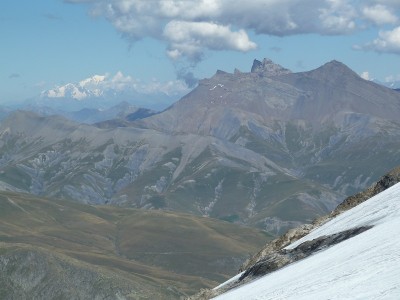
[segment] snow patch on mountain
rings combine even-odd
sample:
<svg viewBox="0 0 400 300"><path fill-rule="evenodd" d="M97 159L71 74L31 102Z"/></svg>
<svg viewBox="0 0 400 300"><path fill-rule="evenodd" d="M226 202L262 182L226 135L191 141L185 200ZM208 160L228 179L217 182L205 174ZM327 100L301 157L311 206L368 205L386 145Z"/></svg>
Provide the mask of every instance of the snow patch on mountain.
<svg viewBox="0 0 400 300"><path fill-rule="evenodd" d="M215 298L220 300L225 299L251 299L255 300L282 299L398 299L400 292L400 256L398 250L400 246L400 183L399 183L350 210L343 213L287 247L285 249L293 249L302 243L356 228L372 226L372 228L360 234L281 269Z"/></svg>

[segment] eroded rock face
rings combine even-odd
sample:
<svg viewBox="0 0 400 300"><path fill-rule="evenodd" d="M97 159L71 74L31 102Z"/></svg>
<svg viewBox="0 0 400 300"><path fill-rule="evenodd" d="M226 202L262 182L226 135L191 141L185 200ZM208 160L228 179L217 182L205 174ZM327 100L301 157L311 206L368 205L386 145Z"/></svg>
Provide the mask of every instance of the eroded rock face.
<svg viewBox="0 0 400 300"><path fill-rule="evenodd" d="M272 60L265 58L264 58L262 62L256 59L253 62L252 68L251 69L251 73L259 73L265 76L277 76L285 74L289 74L292 73L291 71L285 68L284 68L278 64L275 64Z"/></svg>
<svg viewBox="0 0 400 300"><path fill-rule="evenodd" d="M353 237L371 228L371 226L365 226L357 228L351 229L327 236L322 236L312 240L303 243L293 249L282 249L262 259L245 271L238 281L248 281L260 276L262 276L277 270L289 264L305 258L317 252L330 247L343 241Z"/></svg>
<svg viewBox="0 0 400 300"><path fill-rule="evenodd" d="M290 230L286 233L280 237L267 244L263 249L251 258L246 261L242 266L238 272L242 272L258 262L259 261L268 256L279 251L293 242L298 240L309 233L314 227L310 224L305 224Z"/></svg>

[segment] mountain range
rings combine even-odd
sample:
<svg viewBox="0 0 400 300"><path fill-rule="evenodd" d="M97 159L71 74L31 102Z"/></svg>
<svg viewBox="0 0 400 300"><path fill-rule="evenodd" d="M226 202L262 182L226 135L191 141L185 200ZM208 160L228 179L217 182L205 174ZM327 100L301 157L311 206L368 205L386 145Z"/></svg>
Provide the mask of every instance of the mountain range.
<svg viewBox="0 0 400 300"><path fill-rule="evenodd" d="M274 234L279 234L328 212L347 196L363 189L400 162L400 121L400 93L363 79L342 63L333 61L308 72L293 73L269 60L254 61L251 73L235 70L234 74L218 71L212 78L201 80L194 90L164 111L145 118L130 119L126 117L92 125L77 123L58 116L43 117L29 112L17 111L0 124L0 185L2 189L72 200L92 204L110 204L126 207L171 210L211 217L260 228Z"/></svg>
<svg viewBox="0 0 400 300"><path fill-rule="evenodd" d="M41 116L54 116L56 115L65 117L66 119L81 123L92 124L109 121L110 120L123 120L132 121L150 116L156 113L156 111L131 105L127 102L119 102L121 103L105 109L97 108L85 108L75 111L64 110L52 108L51 106L40 106L34 105L24 106L22 110L33 112Z"/></svg>

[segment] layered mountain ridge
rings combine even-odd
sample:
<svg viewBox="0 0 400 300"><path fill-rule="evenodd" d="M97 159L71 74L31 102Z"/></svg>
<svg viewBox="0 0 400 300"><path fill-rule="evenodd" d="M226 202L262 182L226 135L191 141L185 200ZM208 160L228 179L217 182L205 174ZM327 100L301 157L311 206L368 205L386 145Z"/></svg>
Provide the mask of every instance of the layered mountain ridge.
<svg viewBox="0 0 400 300"><path fill-rule="evenodd" d="M51 116L56 115L63 116L68 119L74 121L81 123L90 124L98 123L103 122L110 120L117 119L126 119L129 121L131 121L142 118L147 117L156 113L155 111L148 109L138 107L131 105L127 102L122 101L118 104L106 109L92 108L85 108L75 111L68 111L57 109L53 109L52 107L44 106L38 106L32 105L24 106L19 110L22 110L34 112L42 116Z"/></svg>
<svg viewBox="0 0 400 300"><path fill-rule="evenodd" d="M308 72L294 73L268 60L253 62L253 72L236 72L232 74L220 71L211 78L201 80L197 88L164 111L143 119L118 121L96 126L83 125L55 117L42 118L20 111L2 122L0 128L0 145L2 156L0 160L0 181L3 189L27 191L34 194L54 196L87 203L110 203L115 205L151 209L177 210L255 226L277 234L328 212L347 196L366 187L393 166L400 163L400 124L397 118L400 113L400 93L364 80L342 63L333 61Z"/></svg>

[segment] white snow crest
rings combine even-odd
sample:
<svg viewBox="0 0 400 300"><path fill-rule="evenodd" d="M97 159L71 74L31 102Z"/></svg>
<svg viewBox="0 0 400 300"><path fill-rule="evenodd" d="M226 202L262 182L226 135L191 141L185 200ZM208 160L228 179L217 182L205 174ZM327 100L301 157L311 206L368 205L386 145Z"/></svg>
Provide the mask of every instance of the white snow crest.
<svg viewBox="0 0 400 300"><path fill-rule="evenodd" d="M350 229L365 226L372 226L374 227L358 235L272 273L266 275L254 281L219 296L214 299L257 300L281 300L340 299L363 299L400 299L400 182L394 186L333 219L311 233L286 248L291 249L306 241L325 235L329 235Z"/></svg>

